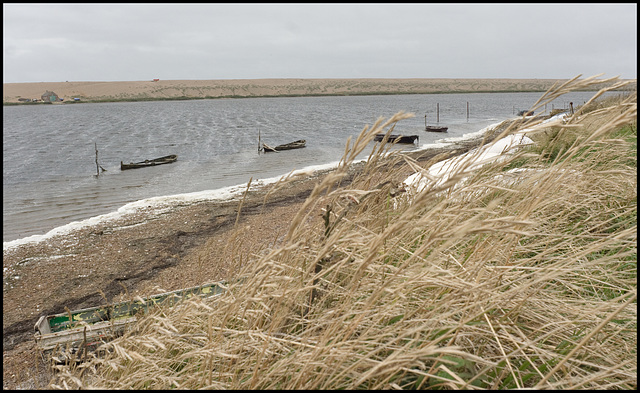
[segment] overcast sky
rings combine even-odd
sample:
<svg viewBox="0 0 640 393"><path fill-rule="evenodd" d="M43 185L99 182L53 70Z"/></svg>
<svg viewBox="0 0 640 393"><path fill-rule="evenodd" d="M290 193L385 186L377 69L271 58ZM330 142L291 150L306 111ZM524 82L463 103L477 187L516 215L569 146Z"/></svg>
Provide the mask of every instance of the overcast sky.
<svg viewBox="0 0 640 393"><path fill-rule="evenodd" d="M154 79L185 80L288 78L551 78L568 79L581 74L586 77L604 73L604 77L637 78L637 4L289 4L63 4L3 3L3 82L130 81Z"/></svg>

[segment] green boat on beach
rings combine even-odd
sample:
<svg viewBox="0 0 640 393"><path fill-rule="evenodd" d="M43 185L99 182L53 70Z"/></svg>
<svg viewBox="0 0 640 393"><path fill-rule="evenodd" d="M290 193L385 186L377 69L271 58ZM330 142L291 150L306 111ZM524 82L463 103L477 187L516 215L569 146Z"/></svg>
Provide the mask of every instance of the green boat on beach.
<svg viewBox="0 0 640 393"><path fill-rule="evenodd" d="M128 325L136 321L136 316L139 312L147 313L152 306L173 306L180 301L194 297L210 297L219 295L226 290L226 282L217 282L200 286L173 291L135 300L76 310L63 313L40 317L34 327L36 332L34 337L38 348L44 353L51 353L57 348L75 353L82 348L94 349L101 343L122 334Z"/></svg>

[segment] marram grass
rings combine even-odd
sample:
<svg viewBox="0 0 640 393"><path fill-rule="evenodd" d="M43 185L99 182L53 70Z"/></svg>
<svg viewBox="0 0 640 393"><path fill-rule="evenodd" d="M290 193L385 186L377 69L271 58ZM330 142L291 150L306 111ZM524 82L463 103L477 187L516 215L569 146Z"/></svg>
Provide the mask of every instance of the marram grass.
<svg viewBox="0 0 640 393"><path fill-rule="evenodd" d="M318 184L294 219L281 246L261 252L245 265L223 295L212 299L191 301L147 315L126 335L102 346L106 353L74 366L58 366L52 388L166 389L633 389L637 387L637 234L636 95L587 103L565 122L542 124L538 119L504 126L498 138L524 130L536 143L470 172L461 163L444 183L426 187L420 192L398 190L397 163L420 169L414 160L383 148L372 152L366 165L348 186L339 186L356 154L365 148L377 132L385 132L410 115L401 113L365 128L354 142L349 141L340 167ZM549 92L538 102L596 82L573 80Z"/></svg>

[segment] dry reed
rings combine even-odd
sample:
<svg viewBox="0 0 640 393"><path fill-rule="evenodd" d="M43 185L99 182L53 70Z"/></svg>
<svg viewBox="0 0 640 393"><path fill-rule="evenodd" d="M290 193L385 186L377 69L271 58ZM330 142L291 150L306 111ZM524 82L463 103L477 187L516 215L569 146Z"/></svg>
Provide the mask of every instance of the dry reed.
<svg viewBox="0 0 640 393"><path fill-rule="evenodd" d="M497 138L525 130L536 143L470 172L463 161L450 171L448 181L415 192L398 190L397 163L421 169L416 161L380 146L348 187L339 186L357 154L363 151L376 133L385 132L409 115L401 113L365 128L352 145L349 140L341 165L318 184L293 220L281 245L264 251L244 266L226 292L215 299L186 301L170 309L158 309L140 320L127 335L103 345L104 353L76 366L60 366L52 388L179 389L375 389L440 388L463 389L636 389L637 383L636 240L636 94L593 109L590 101L565 123L543 124L538 120L513 122ZM546 93L537 105L567 92L596 82L591 78L581 81L576 78ZM632 130L621 137L620 129Z"/></svg>

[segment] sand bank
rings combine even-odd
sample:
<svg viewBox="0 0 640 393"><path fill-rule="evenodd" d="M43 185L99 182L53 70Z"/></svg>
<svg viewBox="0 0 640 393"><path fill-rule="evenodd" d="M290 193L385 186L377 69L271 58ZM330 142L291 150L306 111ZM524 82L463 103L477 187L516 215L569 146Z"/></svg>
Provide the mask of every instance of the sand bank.
<svg viewBox="0 0 640 393"><path fill-rule="evenodd" d="M24 83L3 83L3 103L17 103L21 99L39 99L47 91L52 91L66 102L72 102L74 98L79 98L81 102L117 100L137 100L187 98L256 97L267 96L357 95L368 94L419 94L442 93L485 92L545 91L558 82L563 82L567 80L549 79L432 79L419 78L397 79L242 79L226 80L155 80L151 79L144 81L124 81L102 82L81 81Z"/></svg>

